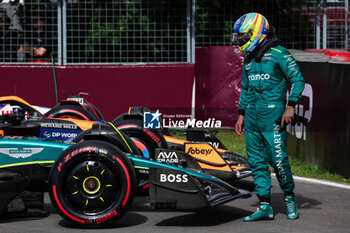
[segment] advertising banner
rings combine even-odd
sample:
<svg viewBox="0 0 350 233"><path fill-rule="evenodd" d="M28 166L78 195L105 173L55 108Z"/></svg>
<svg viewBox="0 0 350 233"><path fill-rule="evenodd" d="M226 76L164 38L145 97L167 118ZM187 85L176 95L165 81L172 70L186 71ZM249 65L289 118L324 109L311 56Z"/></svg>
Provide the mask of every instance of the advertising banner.
<svg viewBox="0 0 350 233"><path fill-rule="evenodd" d="M214 118L221 121L223 127L234 127L238 114L237 108L239 100L241 84L241 75L243 59L243 55L236 46L217 46L213 47L196 48L195 84L196 82L195 103L195 118L205 120L210 118Z"/></svg>
<svg viewBox="0 0 350 233"><path fill-rule="evenodd" d="M194 64L180 63L182 64L127 65L88 65L56 66L58 93L59 100L63 100L68 96L84 93L84 97L99 109L102 113L105 119L111 121L117 116L128 111L130 106L145 106L152 110L160 109L163 114L172 114L179 113L191 116L192 93L194 77ZM19 66L9 65L4 65L0 67L0 75L2 83L0 87L0 92L1 96L12 95L16 95L35 105L46 107L52 107L56 104L54 80L52 67L48 65Z"/></svg>
<svg viewBox="0 0 350 233"><path fill-rule="evenodd" d="M307 118L309 122L306 126L300 125L289 127L288 144L289 153L311 164L317 165L319 168L340 174L346 177L350 177L350 91L350 81L349 77L350 69L350 64L345 63L327 62L313 62L299 61L298 63L305 79L306 83L301 102L295 107L298 114Z"/></svg>

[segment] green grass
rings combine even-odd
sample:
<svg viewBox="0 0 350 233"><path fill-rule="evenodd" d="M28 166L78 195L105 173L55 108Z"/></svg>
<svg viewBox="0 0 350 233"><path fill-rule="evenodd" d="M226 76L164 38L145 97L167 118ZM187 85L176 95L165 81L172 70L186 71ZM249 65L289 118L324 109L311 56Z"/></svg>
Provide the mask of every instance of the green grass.
<svg viewBox="0 0 350 233"><path fill-rule="evenodd" d="M314 178L332 181L350 184L350 179L347 179L340 175L321 170L317 168L317 166L307 164L299 159L291 157L289 159L292 169L293 174L298 176Z"/></svg>
<svg viewBox="0 0 350 233"><path fill-rule="evenodd" d="M289 160L292 168L293 175L304 177L322 179L330 181L345 183L350 184L350 179L347 179L340 175L321 170L316 167L318 166L310 165L297 158L292 158L294 157L289 156ZM246 156L245 141L244 136L240 136L236 134L233 130L222 130L218 131L216 135L229 150L233 151L242 155ZM174 135L179 138L186 139L185 135L179 134Z"/></svg>

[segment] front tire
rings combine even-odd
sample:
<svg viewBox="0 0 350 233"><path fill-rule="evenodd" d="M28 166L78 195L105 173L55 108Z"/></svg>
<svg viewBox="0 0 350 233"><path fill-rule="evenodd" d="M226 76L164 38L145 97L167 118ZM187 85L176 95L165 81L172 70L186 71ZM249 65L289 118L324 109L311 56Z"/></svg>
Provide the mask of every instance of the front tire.
<svg viewBox="0 0 350 233"><path fill-rule="evenodd" d="M134 197L136 189L136 179L134 170L130 162L127 158L119 149L108 143L100 141L86 141L74 145L65 150L57 159L50 171L49 180L49 191L51 202L63 218L82 227L98 227L108 225L116 221L125 214Z"/></svg>

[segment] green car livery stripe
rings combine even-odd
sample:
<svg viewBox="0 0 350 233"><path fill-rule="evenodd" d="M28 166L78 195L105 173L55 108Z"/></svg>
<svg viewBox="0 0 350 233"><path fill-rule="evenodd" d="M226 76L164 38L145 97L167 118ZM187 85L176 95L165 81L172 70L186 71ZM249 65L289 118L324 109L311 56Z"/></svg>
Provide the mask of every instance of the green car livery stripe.
<svg viewBox="0 0 350 233"><path fill-rule="evenodd" d="M56 161L55 160L52 160L48 161L33 161L29 162L17 163L9 164L1 165L0 168L12 167L19 166L31 165L36 164L52 164Z"/></svg>

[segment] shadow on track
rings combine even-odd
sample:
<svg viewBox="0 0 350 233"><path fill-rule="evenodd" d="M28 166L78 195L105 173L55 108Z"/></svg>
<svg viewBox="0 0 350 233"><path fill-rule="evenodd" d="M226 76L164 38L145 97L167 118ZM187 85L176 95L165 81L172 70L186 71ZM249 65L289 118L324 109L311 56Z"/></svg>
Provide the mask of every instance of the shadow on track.
<svg viewBox="0 0 350 233"><path fill-rule="evenodd" d="M322 204L322 202L318 201L318 200L306 197L296 193L296 198L299 210L299 211L303 209L320 209L320 207L316 207ZM286 215L286 208L284 200L284 194L282 193L272 193L271 196L271 204L274 210L275 215L279 213L285 215ZM254 204L250 206L258 207L259 203L258 199L255 204Z"/></svg>
<svg viewBox="0 0 350 233"><path fill-rule="evenodd" d="M146 222L147 222L148 218L146 216L135 213L133 213L127 212L124 216L119 219L116 223L102 228L103 229L107 229L120 228L134 226L142 224ZM81 229L81 227L79 227L74 224L62 219L59 223L60 226L67 228L77 229Z"/></svg>
<svg viewBox="0 0 350 233"><path fill-rule="evenodd" d="M248 215L250 213L249 211L225 205L219 207L202 210L201 212L192 213L174 217L169 218L161 221L155 225L160 226L177 226L182 227L187 226L191 227L204 226L215 226L219 225L236 220Z"/></svg>

